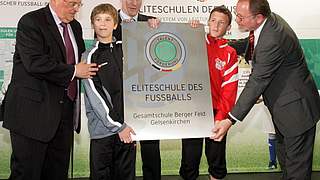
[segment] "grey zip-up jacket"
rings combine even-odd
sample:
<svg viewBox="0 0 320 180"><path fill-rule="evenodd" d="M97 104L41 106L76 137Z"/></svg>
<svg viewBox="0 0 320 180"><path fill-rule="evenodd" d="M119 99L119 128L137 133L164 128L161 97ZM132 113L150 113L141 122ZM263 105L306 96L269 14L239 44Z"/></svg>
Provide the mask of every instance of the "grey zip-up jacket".
<svg viewBox="0 0 320 180"><path fill-rule="evenodd" d="M126 126L123 119L123 107L122 63L122 49L120 41L107 44L105 44L95 41L92 47L84 52L82 59L89 63L96 63L101 66L96 76L91 79L82 79L85 92L85 103L86 113L88 120L88 128L91 139L99 139L116 134L123 130Z"/></svg>

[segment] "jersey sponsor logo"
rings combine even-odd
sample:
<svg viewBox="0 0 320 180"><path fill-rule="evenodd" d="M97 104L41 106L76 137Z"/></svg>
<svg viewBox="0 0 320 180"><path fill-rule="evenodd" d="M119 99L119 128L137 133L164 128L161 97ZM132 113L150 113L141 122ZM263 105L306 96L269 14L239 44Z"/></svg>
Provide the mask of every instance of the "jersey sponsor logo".
<svg viewBox="0 0 320 180"><path fill-rule="evenodd" d="M215 65L216 69L220 70L220 71L224 69L224 67L226 64L226 62L221 60L222 59L216 58L215 61Z"/></svg>

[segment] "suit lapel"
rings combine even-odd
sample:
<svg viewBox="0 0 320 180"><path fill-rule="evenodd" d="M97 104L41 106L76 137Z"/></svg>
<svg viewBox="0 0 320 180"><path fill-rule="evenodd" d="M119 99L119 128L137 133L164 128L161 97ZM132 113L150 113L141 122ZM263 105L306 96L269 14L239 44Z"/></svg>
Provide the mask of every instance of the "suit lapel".
<svg viewBox="0 0 320 180"><path fill-rule="evenodd" d="M64 44L60 33L58 28L50 11L49 6L46 6L44 10L45 10L46 17L48 22L48 28L53 37L54 37L55 41L57 41L58 44L60 49L63 54L64 58L65 61L66 59L66 53Z"/></svg>
<svg viewBox="0 0 320 180"><path fill-rule="evenodd" d="M82 36L82 34L79 28L79 26L77 26L76 22L74 19L71 23L70 21L70 25L72 29L77 45L78 49L78 56L80 61L80 59L82 54L85 49L83 41L81 34Z"/></svg>
<svg viewBox="0 0 320 180"><path fill-rule="evenodd" d="M267 19L261 31L258 39L257 42L255 49L253 53L253 58L255 61L256 53L256 49L259 49L261 45L262 47L263 45L264 40L262 39L268 39L268 37L265 37L265 32L268 31L274 22L275 20L275 15L276 14L272 13L271 14Z"/></svg>
<svg viewBox="0 0 320 180"><path fill-rule="evenodd" d="M50 32L54 38L57 42L59 46L62 53L63 53L64 59L66 59L66 53L64 43L58 28L50 11L49 6L48 6L46 7L45 8L45 13L47 18L48 24L48 28ZM71 27L77 44L78 50L78 56L80 60L81 55L85 48L84 45L83 40L81 36L82 34L77 25L75 20L73 20L70 24Z"/></svg>

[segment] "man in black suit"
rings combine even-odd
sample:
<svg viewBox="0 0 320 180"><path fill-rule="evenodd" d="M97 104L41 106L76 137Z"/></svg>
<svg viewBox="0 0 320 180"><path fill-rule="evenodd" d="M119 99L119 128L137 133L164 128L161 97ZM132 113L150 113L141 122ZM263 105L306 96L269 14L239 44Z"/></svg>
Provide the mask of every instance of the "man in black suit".
<svg viewBox="0 0 320 180"><path fill-rule="evenodd" d="M24 15L19 21L17 29L15 52L13 59L13 67L11 81L5 96L4 117L3 127L10 129L10 134L12 147L11 164L11 174L9 179L18 180L62 180L68 178L68 172L70 153L73 137L73 128L79 132L80 124L79 120L80 116L79 101L80 85L77 78L89 78L94 75L97 70L96 64L75 63L80 61L81 54L85 49L84 42L82 38L82 29L80 23L74 19L75 14L78 12L81 6L81 0L50 0L49 5L38 10L30 12Z"/></svg>
<svg viewBox="0 0 320 180"><path fill-rule="evenodd" d="M161 180L161 162L160 153L159 140L146 140L144 141L140 141L143 176L143 180ZM127 23L139 21L148 21L148 23L151 28L155 28L159 25L160 21L156 18L151 16L147 16L139 13L142 4L142 0L121 0L121 8L119 11L119 22L117 28L113 32L113 36L118 40L122 41L122 34L121 23Z"/></svg>
<svg viewBox="0 0 320 180"><path fill-rule="evenodd" d="M312 76L308 69L303 51L299 43L297 36L287 23L279 15L272 13L267 0L239 0L236 7L236 21L241 31L253 31L254 35L254 48L252 62L253 67L251 75L235 106L229 114L229 118L217 124L213 130L215 134L211 137L216 140L220 140L235 121L242 121L247 114L258 99L262 94L265 104L271 113L273 122L277 133L277 150L280 165L283 171L283 179L311 179L313 151L315 137L316 125L320 117L320 99L318 91Z"/></svg>

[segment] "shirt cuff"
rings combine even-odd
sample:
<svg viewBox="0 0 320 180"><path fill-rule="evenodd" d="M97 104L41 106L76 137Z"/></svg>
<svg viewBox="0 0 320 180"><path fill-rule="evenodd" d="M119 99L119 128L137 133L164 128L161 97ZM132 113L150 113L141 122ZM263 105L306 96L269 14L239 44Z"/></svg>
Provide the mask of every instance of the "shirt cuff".
<svg viewBox="0 0 320 180"><path fill-rule="evenodd" d="M232 123L233 126L237 121L240 121L236 118L229 112L228 114L228 118Z"/></svg>
<svg viewBox="0 0 320 180"><path fill-rule="evenodd" d="M74 71L71 81L75 78L76 72L76 66L74 64Z"/></svg>

